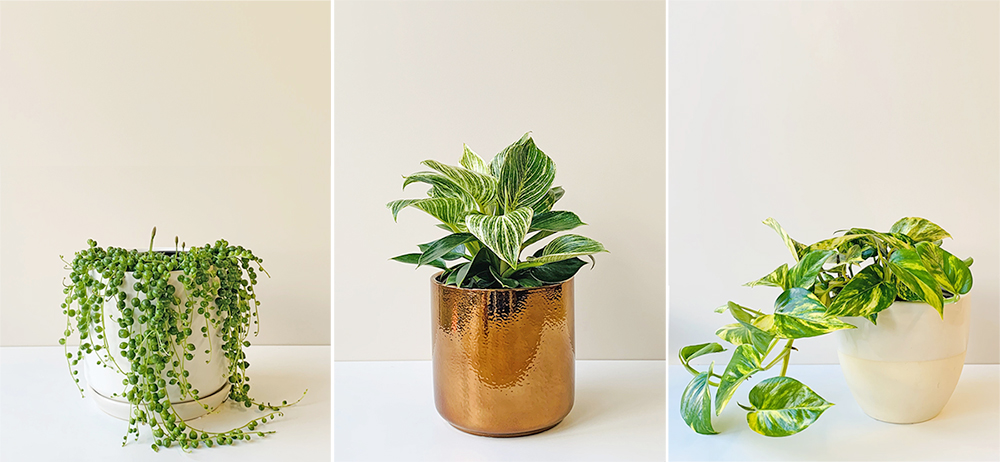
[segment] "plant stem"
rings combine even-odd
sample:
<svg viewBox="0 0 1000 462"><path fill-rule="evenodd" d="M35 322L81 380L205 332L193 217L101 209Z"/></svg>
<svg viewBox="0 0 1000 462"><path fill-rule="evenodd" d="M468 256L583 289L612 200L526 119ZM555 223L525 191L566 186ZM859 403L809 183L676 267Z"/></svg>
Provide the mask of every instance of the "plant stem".
<svg viewBox="0 0 1000 462"><path fill-rule="evenodd" d="M156 232L156 227L154 226L152 230L149 248L149 252L152 252L153 244Z"/></svg>
<svg viewBox="0 0 1000 462"><path fill-rule="evenodd" d="M790 338L784 349L783 353L785 356L783 360L782 367L780 374L782 377L786 375L786 373L789 361L791 348L794 340Z"/></svg>

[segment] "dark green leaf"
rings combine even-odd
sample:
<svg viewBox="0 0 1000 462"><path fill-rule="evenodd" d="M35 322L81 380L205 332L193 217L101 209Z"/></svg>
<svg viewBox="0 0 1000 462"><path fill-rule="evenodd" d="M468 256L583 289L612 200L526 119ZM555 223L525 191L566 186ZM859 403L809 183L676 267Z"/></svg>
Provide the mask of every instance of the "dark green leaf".
<svg viewBox="0 0 1000 462"><path fill-rule="evenodd" d="M570 259L549 263L539 266L516 271L511 277L516 278L531 277L545 283L557 283L565 281L573 277L581 267L588 263L578 258L572 258Z"/></svg>
<svg viewBox="0 0 1000 462"><path fill-rule="evenodd" d="M780 376L763 380L749 392L749 402L755 410L747 413L747 421L752 430L765 436L776 437L788 436L800 432L815 422L824 411L834 404L825 400L809 388L793 378Z"/></svg>
<svg viewBox="0 0 1000 462"><path fill-rule="evenodd" d="M490 271L493 276L503 287L508 288L514 288L518 287L518 283L515 279L505 278L498 274L497 270L490 266Z"/></svg>
<svg viewBox="0 0 1000 462"><path fill-rule="evenodd" d="M585 225L575 213L567 211L548 211L533 216L529 232L538 231L550 231L557 232L570 230L582 225Z"/></svg>
<svg viewBox="0 0 1000 462"><path fill-rule="evenodd" d="M467 233L454 233L427 244L426 247L417 263L418 267L440 258L450 252L458 246L465 243L474 241L475 237L471 234Z"/></svg>
<svg viewBox="0 0 1000 462"><path fill-rule="evenodd" d="M405 263L413 264L417 264L421 254L415 253L410 254L406 254L391 258L392 260ZM432 261L426 264L434 267L442 269L447 269L446 262L442 259L438 259Z"/></svg>

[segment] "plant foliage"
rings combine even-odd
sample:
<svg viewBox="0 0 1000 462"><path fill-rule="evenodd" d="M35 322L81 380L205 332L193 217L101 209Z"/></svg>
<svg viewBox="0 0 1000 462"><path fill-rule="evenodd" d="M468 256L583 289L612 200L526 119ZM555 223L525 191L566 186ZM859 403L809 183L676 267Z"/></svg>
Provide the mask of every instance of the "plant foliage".
<svg viewBox="0 0 1000 462"><path fill-rule="evenodd" d="M698 356L726 351L718 342L683 347L679 353L680 361L694 377L682 395L680 409L685 422L698 433L715 434L711 421L711 387L717 387L714 409L718 416L734 394L737 387L755 373L765 371L782 362L780 375L760 382L749 392L750 407L738 405L748 411L747 420L751 430L766 436L788 436L804 430L832 405L802 383L785 376L794 340L855 327L837 317L862 317L876 325L878 313L897 301L925 302L936 309L943 318L946 307L972 288L971 259L962 260L941 248L941 239L952 237L939 226L923 218L909 217L898 220L886 233L858 227L839 232L838 236L808 245L796 241L771 217L763 222L777 232L794 259L791 267L786 263L746 286L764 285L781 289L770 314L729 302L715 311L719 313L729 312L737 322L723 326L715 335L737 347L722 375L713 372L714 362L707 372L699 372L689 361ZM771 360L766 359L783 339L785 344Z"/></svg>
<svg viewBox="0 0 1000 462"><path fill-rule="evenodd" d="M182 248L171 252L152 251L152 237L149 251L128 250L114 247L100 248L95 240L88 240L88 248L76 253L72 263L68 264L70 284L64 285L65 301L61 306L67 318L66 330L59 342L66 349L65 356L81 394L78 365L86 353L97 355L97 364L114 369L122 375L122 391L116 395L127 399L131 406L129 424L123 446L132 433L138 441L140 425L149 426L154 438L153 451L176 444L184 450L227 444L274 432L257 430L258 426L281 415L281 409L289 404L274 405L255 401L249 394L248 362L243 349L251 345L247 337L258 323L258 303L254 290L258 270L267 274L261 265L263 260L241 246L231 246L224 239L203 247ZM168 385L179 389L183 398L197 401L201 395L187 380L186 362L194 360L194 335L209 337L208 323L219 330L231 385L228 398L247 407L269 412L240 427L220 432L205 431L183 421L175 410L167 392ZM68 351L67 340L76 330L80 343L75 355ZM191 328L196 316L207 319L201 332L193 332ZM113 328L122 343L110 344L107 331ZM120 364L109 352L116 348L127 362ZM126 272L135 282L131 291L126 288ZM186 303L180 303L182 290L186 295Z"/></svg>
<svg viewBox="0 0 1000 462"><path fill-rule="evenodd" d="M397 256L392 260L419 265L429 265L443 270L438 281L459 287L482 289L536 287L569 280L585 263L579 257L607 251L600 242L575 234L565 234L554 238L523 261L520 254L529 246L560 232L568 231L584 224L574 212L551 210L564 193L563 187L553 186L556 170L555 163L538 148L528 133L500 152L488 163L465 145L459 166L452 166L428 159L421 163L431 169L404 177L403 187L413 183L424 183L430 186L427 198L395 200L387 204L395 219L403 208L413 207L424 211L440 221L439 227L451 233L435 241L417 246L421 252Z"/></svg>

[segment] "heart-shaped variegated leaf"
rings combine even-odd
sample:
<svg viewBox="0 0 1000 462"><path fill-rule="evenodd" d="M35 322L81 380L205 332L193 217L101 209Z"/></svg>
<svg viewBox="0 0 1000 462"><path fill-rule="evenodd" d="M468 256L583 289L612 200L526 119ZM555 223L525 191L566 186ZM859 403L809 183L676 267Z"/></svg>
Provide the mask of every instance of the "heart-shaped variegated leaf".
<svg viewBox="0 0 1000 462"><path fill-rule="evenodd" d="M923 218L915 217L905 217L896 222L890 229L890 233L898 233L906 235L916 242L931 241L931 242L951 237L950 234L939 226Z"/></svg>
<svg viewBox="0 0 1000 462"><path fill-rule="evenodd" d="M788 436L800 432L816 421L823 412L834 404L825 400L802 383L790 377L779 376L763 380L750 391L749 398L752 410L747 414L747 421L752 430L765 436L776 437Z"/></svg>
<svg viewBox="0 0 1000 462"><path fill-rule="evenodd" d="M460 165L469 170L485 175L492 176L490 171L487 165L483 159L466 145L463 143L463 155L460 161Z"/></svg>
<svg viewBox="0 0 1000 462"><path fill-rule="evenodd" d="M714 363L712 363L707 372L698 374L689 383L682 394L680 404L680 412L683 419L694 431L700 434L718 434L712 426L711 417L712 400L708 381L712 373Z"/></svg>
<svg viewBox="0 0 1000 462"><path fill-rule="evenodd" d="M570 230L582 225L585 225L575 213L567 211L551 211L547 212L537 213L533 216L529 232L538 231L548 231L557 232Z"/></svg>
<svg viewBox="0 0 1000 462"><path fill-rule="evenodd" d="M738 323L728 324L717 330L716 335L723 340L735 345L751 345L758 353L763 354L767 349L773 339L772 335L750 324Z"/></svg>
<svg viewBox="0 0 1000 462"><path fill-rule="evenodd" d="M917 251L908 249L897 249L890 255L888 266L891 272L912 292L920 296L920 299L933 307L943 316L943 307L944 301L940 286L924 265Z"/></svg>
<svg viewBox="0 0 1000 462"><path fill-rule="evenodd" d="M532 256L527 258L527 262L538 263L549 263L576 257L598 253L607 251L602 244L592 239L582 236L571 234L566 234L558 237L549 242L542 250L541 255L537 257Z"/></svg>
<svg viewBox="0 0 1000 462"><path fill-rule="evenodd" d="M864 268L847 283L834 298L826 314L830 316L850 316L865 317L883 310L891 305L896 296L896 289L894 285L884 279L881 268L875 265L871 265Z"/></svg>
<svg viewBox="0 0 1000 462"><path fill-rule="evenodd" d="M839 248L845 244L853 241L864 236L857 234L849 234L832 238L817 242L808 246L803 250L803 254L819 250L834 250Z"/></svg>
<svg viewBox="0 0 1000 462"><path fill-rule="evenodd" d="M929 271L931 275L940 285L953 294L967 294L973 285L972 273L963 261L931 242L921 242L915 245L924 265Z"/></svg>
<svg viewBox="0 0 1000 462"><path fill-rule="evenodd" d="M818 419L821 414L834 404L825 400L802 383L790 377L780 376L761 381L748 393L752 410L747 415L748 424L752 430L764 436L777 437L788 436L802 431Z"/></svg>
<svg viewBox="0 0 1000 462"><path fill-rule="evenodd" d="M561 186L550 188L545 196L534 205L533 208L536 214L550 211L556 202L564 195L565 191Z"/></svg>
<svg viewBox="0 0 1000 462"><path fill-rule="evenodd" d="M480 207L481 210L486 210L487 206L496 199L498 181L491 176L486 174L480 173L464 168L451 166L432 160L425 160L422 164L435 170L449 179L456 185L471 196Z"/></svg>
<svg viewBox="0 0 1000 462"><path fill-rule="evenodd" d="M789 273L787 264L783 264L769 274L755 281L749 282L743 285L749 287L753 287L760 285L770 286L785 289L789 288Z"/></svg>
<svg viewBox="0 0 1000 462"><path fill-rule="evenodd" d="M855 326L843 322L834 317L826 315L826 308L814 294L804 288L794 287L785 291L776 299L774 314L774 330L777 337L791 339L817 336L840 329L853 328Z"/></svg>
<svg viewBox="0 0 1000 462"><path fill-rule="evenodd" d="M556 173L555 163L536 146L529 136L526 141L515 148L506 153L499 176L499 186L498 193L500 206L506 213L524 207L532 207L544 197L550 189Z"/></svg>
<svg viewBox="0 0 1000 462"><path fill-rule="evenodd" d="M495 178L499 178L501 171L506 159L511 152L520 149L524 149L530 139L530 132L523 135L520 139L505 148L492 159L489 165L490 172Z"/></svg>
<svg viewBox="0 0 1000 462"><path fill-rule="evenodd" d="M680 361L684 364L688 364L691 359L704 355L726 351L720 344L712 342L714 343L708 343L686 346L681 349L678 354Z"/></svg>
<svg viewBox="0 0 1000 462"><path fill-rule="evenodd" d="M467 233L454 233L427 244L417 263L418 267L422 265L427 264L442 257L451 252L458 246L477 239L471 234Z"/></svg>
<svg viewBox="0 0 1000 462"><path fill-rule="evenodd" d="M805 249L805 245L801 244L790 237L777 221L769 217L763 221L764 224L770 227L777 232L793 256L794 260L797 262L802 254L804 256L803 250Z"/></svg>
<svg viewBox="0 0 1000 462"><path fill-rule="evenodd" d="M533 213L529 207L523 207L504 215L498 216L485 215L477 213L471 213L466 216L466 225L470 233L489 248L501 259L512 267L516 267L522 243L530 225Z"/></svg>
<svg viewBox="0 0 1000 462"><path fill-rule="evenodd" d="M824 263L831 257L837 254L837 250L815 250L804 254L800 261L788 270L788 281L789 287L798 287L807 289L813 285L817 276L822 270Z"/></svg>
<svg viewBox="0 0 1000 462"><path fill-rule="evenodd" d="M468 213L469 209L463 200L455 198L425 198L421 199L405 199L393 201L386 205L392 211L394 220L396 220L399 211L410 206L420 209L453 228L464 222L465 215Z"/></svg>
<svg viewBox="0 0 1000 462"><path fill-rule="evenodd" d="M752 345L739 345L735 350L722 376L716 397L715 406L716 415L719 415L733 395L740 384L748 378L752 374L761 370L760 357Z"/></svg>

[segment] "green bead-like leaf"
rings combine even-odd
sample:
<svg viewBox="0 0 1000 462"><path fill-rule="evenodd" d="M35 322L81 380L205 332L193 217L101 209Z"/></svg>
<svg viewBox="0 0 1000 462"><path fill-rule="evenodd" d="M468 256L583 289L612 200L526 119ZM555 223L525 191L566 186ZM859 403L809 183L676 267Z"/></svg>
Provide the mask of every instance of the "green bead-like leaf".
<svg viewBox="0 0 1000 462"><path fill-rule="evenodd" d="M711 363L707 372L699 374L690 381L682 394L680 404L680 412L683 419L694 431L700 434L717 434L711 424L711 413L712 401L708 381L715 363Z"/></svg>
<svg viewBox="0 0 1000 462"><path fill-rule="evenodd" d="M770 227L777 232L793 256L794 260L797 262L802 254L804 255L803 251L805 246L791 238L788 234L777 221L769 217L763 221L764 224Z"/></svg>
<svg viewBox="0 0 1000 462"><path fill-rule="evenodd" d="M530 225L533 213L529 207L523 207L504 215L495 216L472 213L466 216L466 225L470 233L492 250L495 254L512 267L516 267L522 243Z"/></svg>
<svg viewBox="0 0 1000 462"><path fill-rule="evenodd" d="M748 425L754 431L764 436L779 437L792 435L805 429L818 419L823 412L834 404L825 400L802 383L792 378L779 376L760 381L749 393L749 400L753 410L747 414Z"/></svg>
<svg viewBox="0 0 1000 462"><path fill-rule="evenodd" d="M444 256L455 249L459 245L474 241L475 237L471 234L467 233L454 233L427 244L417 263L418 267L422 265L427 264Z"/></svg>
<svg viewBox="0 0 1000 462"><path fill-rule="evenodd" d="M548 231L557 232L570 230L582 225L585 225L575 213L567 211L550 211L536 214L533 216L529 232L538 231Z"/></svg>
<svg viewBox="0 0 1000 462"><path fill-rule="evenodd" d="M463 155L460 161L460 165L469 170L485 175L492 176L488 167L482 158L468 147L467 145L463 144Z"/></svg>
<svg viewBox="0 0 1000 462"><path fill-rule="evenodd" d="M917 251L908 249L896 249L890 256L888 264L890 271L912 292L920 296L920 300L924 301L936 309L943 318L943 307L944 301L940 286L924 265Z"/></svg>
<svg viewBox="0 0 1000 462"><path fill-rule="evenodd" d="M752 374L761 370L760 359L759 355L753 346L744 344L737 346L722 376L716 397L715 406L716 415L720 415L722 411L735 392L739 385L748 378Z"/></svg>
<svg viewBox="0 0 1000 462"><path fill-rule="evenodd" d="M751 324L737 323L728 324L717 330L716 335L723 340L735 345L751 345L758 353L763 354L767 349L773 339L773 336Z"/></svg>
<svg viewBox="0 0 1000 462"><path fill-rule="evenodd" d="M896 297L896 289L894 285L884 280L881 268L873 264L864 268L847 283L834 298L826 314L830 316L850 316L865 317L879 312L890 306Z"/></svg>
<svg viewBox="0 0 1000 462"><path fill-rule="evenodd" d="M812 286L817 276L822 270L824 263L831 257L837 254L837 250L815 250L804 254L800 261L790 269L788 271L788 279L789 287L785 288L798 287L807 289Z"/></svg>
<svg viewBox="0 0 1000 462"><path fill-rule="evenodd" d="M567 234L558 237L549 242L542 250L541 256L537 257L532 256L527 258L527 262L544 263L549 263L580 256L589 255L601 252L608 252L602 244L592 239L582 236L571 234Z"/></svg>
<svg viewBox="0 0 1000 462"><path fill-rule="evenodd" d="M905 217L896 222L890 229L890 233L900 233L908 236L916 242L929 241L935 241L951 237L950 234L939 226L923 218L915 217Z"/></svg>
<svg viewBox="0 0 1000 462"><path fill-rule="evenodd" d="M515 148L505 152L503 164L498 176L499 182L499 203L503 211L508 212L524 207L532 207L544 197L550 189L556 173L555 163L535 145L529 135L524 142L519 142Z"/></svg>
<svg viewBox="0 0 1000 462"><path fill-rule="evenodd" d="M708 354L716 353L726 351L720 344L712 342L714 343L708 343L686 346L681 349L678 354L680 361L684 364L688 364L691 359Z"/></svg>
<svg viewBox="0 0 1000 462"><path fill-rule="evenodd" d="M756 281L749 282L743 285L749 287L753 287L760 285L770 286L785 289L789 288L789 273L787 264L783 264L769 274Z"/></svg>
<svg viewBox="0 0 1000 462"><path fill-rule="evenodd" d="M932 277L944 288L953 294L966 294L971 290L973 283L972 273L963 261L931 242L919 242L916 246L917 251L924 265L929 271Z"/></svg>
<svg viewBox="0 0 1000 462"><path fill-rule="evenodd" d="M406 254L391 258L392 260L405 263L413 264L417 264L421 255L420 253L413 253L409 254ZM447 269L447 263L442 259L437 259L425 264L438 268L443 269Z"/></svg>
<svg viewBox="0 0 1000 462"><path fill-rule="evenodd" d="M814 294L804 288L794 287L783 292L776 300L773 320L776 337L791 339L817 336L841 329L854 328L855 326L843 322L834 317L825 315L826 308Z"/></svg>

